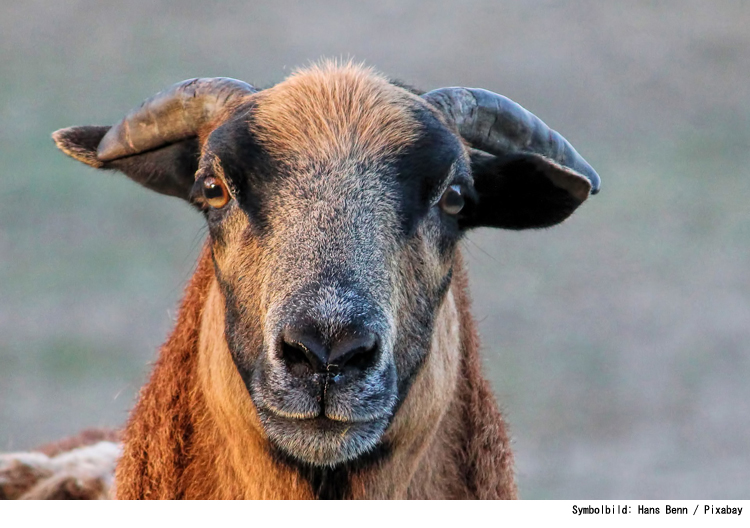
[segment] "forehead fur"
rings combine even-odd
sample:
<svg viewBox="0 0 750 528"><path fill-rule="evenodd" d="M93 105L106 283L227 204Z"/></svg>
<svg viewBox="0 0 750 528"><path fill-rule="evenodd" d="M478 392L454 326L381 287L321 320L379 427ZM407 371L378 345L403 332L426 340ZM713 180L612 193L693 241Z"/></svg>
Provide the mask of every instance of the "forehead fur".
<svg viewBox="0 0 750 528"><path fill-rule="evenodd" d="M307 158L324 161L346 157L365 160L396 154L416 140L420 132L420 124L412 111L419 103L419 98L408 92L391 84L387 79L370 68L350 63L342 65L332 62L326 62L296 72L283 82L257 95L253 128L256 136L274 158L289 161L301 161Z"/></svg>

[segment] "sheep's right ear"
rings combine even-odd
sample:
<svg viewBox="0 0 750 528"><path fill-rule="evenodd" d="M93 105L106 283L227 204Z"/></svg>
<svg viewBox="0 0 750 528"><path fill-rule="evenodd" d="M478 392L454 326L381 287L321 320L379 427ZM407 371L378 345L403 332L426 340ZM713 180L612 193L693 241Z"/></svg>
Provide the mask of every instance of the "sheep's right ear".
<svg viewBox="0 0 750 528"><path fill-rule="evenodd" d="M100 160L97 156L97 150L102 139L111 127L107 126L82 126L62 129L53 133L52 137L58 148L71 157L81 162L96 168L120 171L134 181L156 192L188 200L198 166L200 149L197 138L189 138L152 150L106 162Z"/></svg>

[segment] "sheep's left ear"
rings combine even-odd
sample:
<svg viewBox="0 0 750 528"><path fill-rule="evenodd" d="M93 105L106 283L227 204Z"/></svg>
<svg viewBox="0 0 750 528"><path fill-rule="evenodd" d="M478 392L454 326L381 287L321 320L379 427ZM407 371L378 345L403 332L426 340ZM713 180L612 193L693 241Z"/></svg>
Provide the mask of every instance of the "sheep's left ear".
<svg viewBox="0 0 750 528"><path fill-rule="evenodd" d="M482 226L512 229L541 228L555 225L570 216L589 196L592 186L586 177L541 155L526 153L498 157L474 149L471 154L471 165L478 202L469 209L461 220L462 228L469 228Z"/></svg>
<svg viewBox="0 0 750 528"><path fill-rule="evenodd" d="M596 172L564 137L550 128L536 116L508 98L483 89L459 87L448 87L427 92L423 97L442 117L446 125L456 131L470 149L472 171L479 203L467 208L459 224L466 228L484 226L514 229L536 228L554 225L568 217L589 195L598 192L601 180Z"/></svg>

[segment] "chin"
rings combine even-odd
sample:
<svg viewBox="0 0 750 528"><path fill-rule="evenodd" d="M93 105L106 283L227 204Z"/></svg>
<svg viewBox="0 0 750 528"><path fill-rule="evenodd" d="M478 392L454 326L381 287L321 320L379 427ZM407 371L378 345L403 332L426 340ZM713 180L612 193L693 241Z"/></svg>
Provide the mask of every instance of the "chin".
<svg viewBox="0 0 750 528"><path fill-rule="evenodd" d="M263 427L270 441L281 453L297 462L321 468L331 468L360 459L376 449L389 423L389 419L381 418L365 422L350 422L333 420L324 416L304 419L285 418L263 408L259 413Z"/></svg>

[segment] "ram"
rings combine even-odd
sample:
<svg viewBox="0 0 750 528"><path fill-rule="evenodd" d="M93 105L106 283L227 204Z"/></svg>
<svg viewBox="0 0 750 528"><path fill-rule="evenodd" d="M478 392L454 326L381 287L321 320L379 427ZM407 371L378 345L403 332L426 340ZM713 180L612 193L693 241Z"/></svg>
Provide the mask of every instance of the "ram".
<svg viewBox="0 0 750 528"><path fill-rule="evenodd" d="M513 229L548 227L565 219L599 187L599 177L565 139L511 100L481 89L443 88L421 95L361 65L323 63L298 71L279 84L260 92L244 82L223 78L185 80L147 100L116 125L74 127L55 132L54 140L63 152L93 167L118 170L149 189L189 201L205 215L209 235L180 307L176 328L165 344L123 432L122 454L116 467L116 497L125 498L516 498L513 459L504 423L482 370L459 242L468 230L482 226Z"/></svg>

